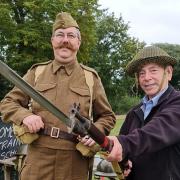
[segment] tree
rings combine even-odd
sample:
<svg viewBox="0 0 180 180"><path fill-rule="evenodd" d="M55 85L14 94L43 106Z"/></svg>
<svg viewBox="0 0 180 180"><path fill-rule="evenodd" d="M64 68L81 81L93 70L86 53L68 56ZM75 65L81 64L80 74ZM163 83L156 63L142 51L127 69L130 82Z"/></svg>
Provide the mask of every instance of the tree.
<svg viewBox="0 0 180 180"><path fill-rule="evenodd" d="M66 0L24 0L20 1L12 0L2 0L0 4L0 17L2 20L0 28L0 38L1 42L0 47L1 51L0 58L14 69L21 75L23 75L31 65L37 62L46 61L53 58L50 42L52 27L53 22L57 13L63 11L71 12L72 16L77 20L80 27L82 38L82 42L80 50L78 54L78 60L95 68L101 77L108 97L112 105L114 110L118 109L118 104L122 97L132 93L131 88L134 81L125 75L125 65L131 60L135 53L142 45L137 39L133 38L128 35L128 24L125 24L122 17L115 18L114 14L107 14L106 10L102 11L98 9L97 0L91 0L87 1L81 0L76 0L72 1ZM1 85L1 99L12 86L6 83L8 82L1 77L0 76Z"/></svg>
<svg viewBox="0 0 180 180"><path fill-rule="evenodd" d="M46 61L53 58L53 56L50 41L52 29L52 25L54 21L56 13L64 11L71 12L72 16L77 20L79 25L81 29L82 39L82 43L80 51L78 58L80 62L86 62L89 58L90 52L96 41L96 35L94 27L96 14L98 13L98 9L97 0L90 0L87 2L83 0L75 0L71 1L67 0L19 0L21 1L13 0L1 0L0 5L0 17L1 21L0 32L0 48L1 52L0 55L1 59L14 69L22 76L32 64L43 61ZM5 87L1 86L1 92L5 92L5 90L9 89L3 78L1 76L0 80ZM3 97L5 93L1 93L1 97Z"/></svg>
<svg viewBox="0 0 180 180"><path fill-rule="evenodd" d="M98 17L96 26L97 32L97 43L92 53L92 58L89 65L95 68L98 72L102 80L107 95L112 106L114 111L118 111L118 105L120 102L122 97L126 94L132 94L131 87L134 82L132 79L127 77L125 73L125 67L127 64L133 57L136 52L142 45L137 39L133 38L128 35L128 24L125 24L122 17L115 18L114 14L106 14L106 10Z"/></svg>
<svg viewBox="0 0 180 180"><path fill-rule="evenodd" d="M174 69L173 77L171 81L171 83L175 88L180 90L180 79L179 81L180 73L180 45L175 44L161 43L155 43L157 44L153 44L163 49L171 56L176 58L177 60L177 64Z"/></svg>

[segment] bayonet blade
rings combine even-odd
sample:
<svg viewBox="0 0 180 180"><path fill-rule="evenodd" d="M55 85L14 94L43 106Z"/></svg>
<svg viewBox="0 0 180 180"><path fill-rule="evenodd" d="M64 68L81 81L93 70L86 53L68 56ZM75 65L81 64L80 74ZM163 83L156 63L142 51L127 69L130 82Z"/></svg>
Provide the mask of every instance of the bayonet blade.
<svg viewBox="0 0 180 180"><path fill-rule="evenodd" d="M17 87L20 89L29 96L35 101L38 103L54 115L61 121L67 125L69 127L71 127L72 122L73 121L68 118L70 117L68 117L55 106L38 92L29 84L25 81L14 71L7 65L0 60L0 74L1 74L12 83Z"/></svg>

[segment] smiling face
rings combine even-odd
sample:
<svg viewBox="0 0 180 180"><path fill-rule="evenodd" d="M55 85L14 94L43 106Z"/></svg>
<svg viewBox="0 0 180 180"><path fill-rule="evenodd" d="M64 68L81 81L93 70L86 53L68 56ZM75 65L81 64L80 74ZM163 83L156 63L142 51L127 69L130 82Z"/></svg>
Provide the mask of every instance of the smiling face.
<svg viewBox="0 0 180 180"><path fill-rule="evenodd" d="M172 73L173 71L172 66L163 67L159 65L154 63L144 65L142 68L141 67L138 73L138 78L139 84L142 89L149 98L150 99L154 97L155 96L166 87L168 86L168 82L170 81L172 77Z"/></svg>
<svg viewBox="0 0 180 180"><path fill-rule="evenodd" d="M76 56L80 46L81 42L80 38L80 34L79 30L74 27L68 27L70 28L62 29L57 29L53 34L51 40L52 45L54 53L54 56L56 60L63 64L67 64L71 62L76 60Z"/></svg>

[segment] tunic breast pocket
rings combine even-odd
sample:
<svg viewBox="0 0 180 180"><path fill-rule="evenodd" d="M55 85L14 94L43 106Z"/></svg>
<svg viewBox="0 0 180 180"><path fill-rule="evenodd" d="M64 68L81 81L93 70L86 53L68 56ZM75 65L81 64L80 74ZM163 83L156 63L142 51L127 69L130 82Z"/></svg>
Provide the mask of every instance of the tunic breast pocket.
<svg viewBox="0 0 180 180"><path fill-rule="evenodd" d="M88 116L89 109L90 103L90 94L89 89L82 88L78 87L70 87L70 89L72 92L72 100L73 102L71 103L80 103L80 112L83 114L81 115Z"/></svg>
<svg viewBox="0 0 180 180"><path fill-rule="evenodd" d="M35 90L36 90L48 100L52 103L56 102L55 101L56 93L56 84L49 83L47 84L36 84L35 86ZM32 103L32 108L33 110L37 109L35 110L40 109L45 109L43 108L39 105L39 104L34 101Z"/></svg>

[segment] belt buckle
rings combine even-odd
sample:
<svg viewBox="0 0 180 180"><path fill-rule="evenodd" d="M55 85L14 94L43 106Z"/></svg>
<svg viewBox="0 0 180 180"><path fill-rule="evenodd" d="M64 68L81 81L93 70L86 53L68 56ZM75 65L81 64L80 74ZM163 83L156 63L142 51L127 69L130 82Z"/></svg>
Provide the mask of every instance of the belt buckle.
<svg viewBox="0 0 180 180"><path fill-rule="evenodd" d="M58 138L59 137L60 129L61 128L53 127L52 126L50 136L53 138Z"/></svg>

